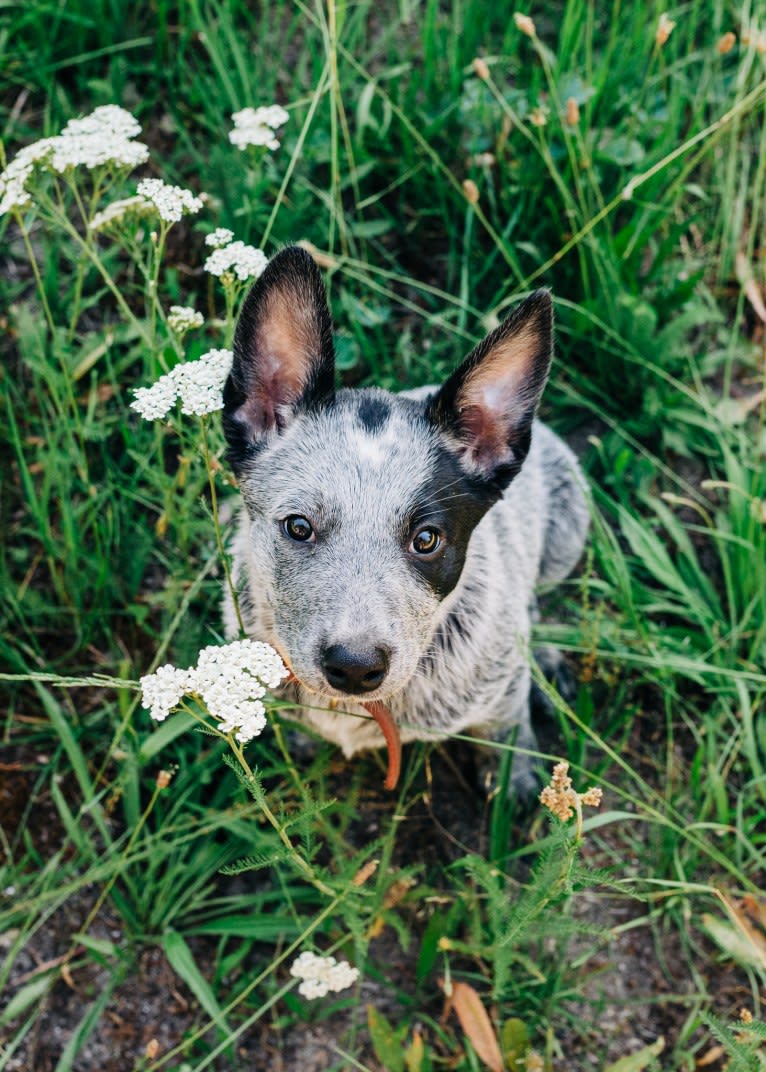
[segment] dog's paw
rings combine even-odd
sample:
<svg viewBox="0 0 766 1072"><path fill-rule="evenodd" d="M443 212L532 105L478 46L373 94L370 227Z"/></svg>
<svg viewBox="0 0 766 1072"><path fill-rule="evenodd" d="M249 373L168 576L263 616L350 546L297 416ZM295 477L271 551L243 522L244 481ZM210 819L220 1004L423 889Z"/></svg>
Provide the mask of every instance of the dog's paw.
<svg viewBox="0 0 766 1072"><path fill-rule="evenodd" d="M524 810L531 809L536 802L543 785L542 773L537 759L520 751L514 751L511 757L511 767L507 782L507 796ZM477 778L480 789L487 797L491 797L499 790L501 764L497 752L482 750L476 757ZM525 736L523 747L534 750L537 742Z"/></svg>

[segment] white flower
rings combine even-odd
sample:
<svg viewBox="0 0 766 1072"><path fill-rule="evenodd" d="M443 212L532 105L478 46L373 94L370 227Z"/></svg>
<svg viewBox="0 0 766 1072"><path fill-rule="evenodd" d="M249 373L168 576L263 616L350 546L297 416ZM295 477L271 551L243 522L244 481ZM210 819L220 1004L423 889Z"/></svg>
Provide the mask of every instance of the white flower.
<svg viewBox="0 0 766 1072"><path fill-rule="evenodd" d="M146 420L155 420L165 417L177 400L178 394L176 379L173 373L162 375L150 388L139 388L134 391L134 398L129 407L136 411Z"/></svg>
<svg viewBox="0 0 766 1072"><path fill-rule="evenodd" d="M110 165L132 169L146 162L149 155L148 149L143 143L135 142L120 136L114 136L105 133L98 134L63 136L53 139L54 144L49 163L51 170L60 174L68 169L81 166L91 169L105 165Z"/></svg>
<svg viewBox="0 0 766 1072"><path fill-rule="evenodd" d="M142 702L144 707L150 709L150 717L156 721L163 721L178 704L182 696L188 692L189 672L178 669L169 664L161 667L153 674L143 676L140 680L142 691Z"/></svg>
<svg viewBox="0 0 766 1072"><path fill-rule="evenodd" d="M156 206L149 200L139 194L112 202L99 212L95 214L90 224L90 229L96 231L105 230L110 226L126 217L142 217L152 215L156 212Z"/></svg>
<svg viewBox="0 0 766 1072"><path fill-rule="evenodd" d="M196 361L177 366L175 370L178 394L182 402L182 413L188 415L202 415L220 410L223 406L222 392L232 364L232 350L216 349L208 352Z"/></svg>
<svg viewBox="0 0 766 1072"><path fill-rule="evenodd" d="M299 993L311 1000L324 996L329 992L337 992L351 986L359 978L359 970L345 961L338 962L333 956L323 957L307 951L300 954L289 969L291 975L302 980L298 988Z"/></svg>
<svg viewBox="0 0 766 1072"><path fill-rule="evenodd" d="M91 114L80 119L70 120L61 133L61 137L88 136L93 135L132 138L140 134L141 126L133 115L126 110L116 105L104 105L96 108Z"/></svg>
<svg viewBox="0 0 766 1072"><path fill-rule="evenodd" d="M244 639L221 647L209 646L200 651L197 666L182 671L168 664L152 674L141 678L143 707L150 709L150 716L157 721L162 721L188 692L201 697L211 715L218 720L222 733L235 733L236 739L244 744L260 733L266 725L265 710L262 700L267 688L275 689L289 673L276 651L267 644Z"/></svg>
<svg viewBox="0 0 766 1072"><path fill-rule="evenodd" d="M221 248L229 244L232 240L234 236L232 231L226 228L219 227L205 237L205 243L206 245L215 249Z"/></svg>
<svg viewBox="0 0 766 1072"><path fill-rule="evenodd" d="M248 107L233 114L234 129L229 134L230 141L243 151L248 145L263 146L271 150L278 150L280 143L273 132L288 121L289 115L285 109L278 105L256 108Z"/></svg>
<svg viewBox="0 0 766 1072"><path fill-rule="evenodd" d="M177 222L186 214L196 214L203 208L203 199L196 196L190 191L177 186L166 184L158 179L145 179L138 184L138 194L148 199L154 203L161 218L167 222Z"/></svg>
<svg viewBox="0 0 766 1072"><path fill-rule="evenodd" d="M114 104L97 108L87 117L70 121L58 136L44 139L22 148L0 176L0 215L25 204L30 200L27 184L37 169L47 169L58 174L78 166L93 168L106 165L132 168L148 160L149 151L146 145L132 140L140 131L140 125L130 113Z"/></svg>
<svg viewBox="0 0 766 1072"><path fill-rule="evenodd" d="M189 415L202 415L220 410L223 405L223 388L230 370L233 357L232 350L216 349L208 352L195 361L178 364L174 369L160 377L150 388L136 388L130 407L147 420L155 420L166 416L179 397L182 402L182 413Z"/></svg>
<svg viewBox="0 0 766 1072"><path fill-rule="evenodd" d="M219 277L228 272L233 272L240 281L258 278L264 270L268 261L263 251L239 241L235 241L224 247L215 250L207 259L204 266L205 270L214 275Z"/></svg>
<svg viewBox="0 0 766 1072"><path fill-rule="evenodd" d="M184 307L175 305L170 307L168 318L168 325L173 332L182 337L188 331L192 329L201 327L204 322L203 314L190 307Z"/></svg>

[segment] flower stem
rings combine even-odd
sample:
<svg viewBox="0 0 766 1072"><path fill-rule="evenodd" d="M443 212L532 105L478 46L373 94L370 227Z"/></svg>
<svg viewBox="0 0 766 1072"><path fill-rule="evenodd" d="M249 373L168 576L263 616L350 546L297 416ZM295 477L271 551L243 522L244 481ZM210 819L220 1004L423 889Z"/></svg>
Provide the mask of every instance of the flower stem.
<svg viewBox="0 0 766 1072"><path fill-rule="evenodd" d="M216 542L228 585L241 635L244 636L246 632L243 621L237 593L230 569L228 556L224 546L220 524L215 476L212 466L212 460L208 442L206 417L200 416L202 435L203 453L211 495L211 506Z"/></svg>
<svg viewBox="0 0 766 1072"><path fill-rule="evenodd" d="M323 894L330 897L335 897L335 892L318 877L309 863L297 850L284 829L264 799L260 798L257 802L267 820L275 831L297 866L303 871L309 881ZM228 740L236 758L249 779L254 781L255 777L244 755L243 749L232 735L228 735Z"/></svg>

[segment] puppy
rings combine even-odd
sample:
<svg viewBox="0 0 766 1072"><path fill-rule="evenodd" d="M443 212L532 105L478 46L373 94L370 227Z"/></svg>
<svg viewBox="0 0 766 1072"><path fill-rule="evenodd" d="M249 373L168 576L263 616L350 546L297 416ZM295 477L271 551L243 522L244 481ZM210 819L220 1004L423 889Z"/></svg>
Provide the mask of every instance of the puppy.
<svg viewBox="0 0 766 1072"><path fill-rule="evenodd" d="M386 704L404 740L438 738L463 731L506 740L513 729L519 749L536 748L529 715L530 677L528 644L537 583L564 579L581 556L589 519L582 476L571 450L534 415L549 372L552 350L552 304L548 291L537 290L469 354L442 386L397 395L377 388L335 390L332 322L320 273L309 254L295 246L277 253L246 298L236 330L233 365L224 392L223 427L245 505L233 552L241 614L248 634L274 645L293 672L292 697L300 707L297 718L351 754L384 744L380 729L360 705L375 700ZM512 787L528 793L535 785L530 763L519 753L513 765ZM231 598L224 607L228 635L238 634Z"/></svg>

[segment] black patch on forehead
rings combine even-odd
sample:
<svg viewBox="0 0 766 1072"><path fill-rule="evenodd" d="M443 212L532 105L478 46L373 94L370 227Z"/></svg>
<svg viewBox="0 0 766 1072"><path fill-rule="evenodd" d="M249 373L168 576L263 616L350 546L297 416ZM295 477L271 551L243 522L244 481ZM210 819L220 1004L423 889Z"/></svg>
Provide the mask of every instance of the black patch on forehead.
<svg viewBox="0 0 766 1072"><path fill-rule="evenodd" d="M422 527L434 527L442 534L445 542L443 551L431 560L409 553L410 564L424 579L439 597L443 598L455 588L461 576L471 536L475 528L486 513L501 497L496 487L486 481L472 476L465 471L456 456L440 446L429 477L420 488L410 510L407 542Z"/></svg>
<svg viewBox="0 0 766 1072"><path fill-rule="evenodd" d="M357 419L364 429L370 434L379 434L389 419L391 410L388 401L383 397L370 394L362 397L359 403L357 411Z"/></svg>

